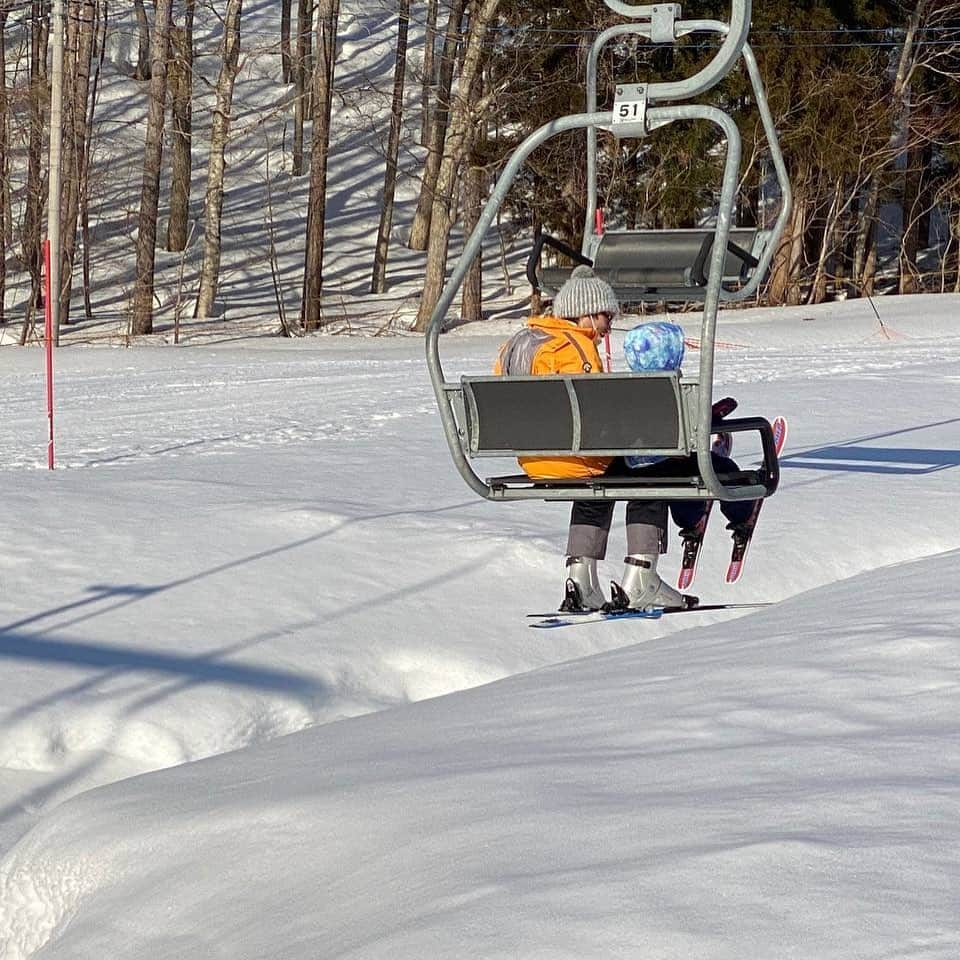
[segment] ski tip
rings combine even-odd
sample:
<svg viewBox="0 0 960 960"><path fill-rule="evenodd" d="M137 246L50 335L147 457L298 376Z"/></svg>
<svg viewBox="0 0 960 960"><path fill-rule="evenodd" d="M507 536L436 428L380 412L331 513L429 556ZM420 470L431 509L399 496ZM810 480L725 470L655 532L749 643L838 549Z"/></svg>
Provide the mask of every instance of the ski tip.
<svg viewBox="0 0 960 960"><path fill-rule="evenodd" d="M777 416L771 424L774 438L775 451L778 457L781 453L786 442L788 430L788 425L786 419L781 416Z"/></svg>

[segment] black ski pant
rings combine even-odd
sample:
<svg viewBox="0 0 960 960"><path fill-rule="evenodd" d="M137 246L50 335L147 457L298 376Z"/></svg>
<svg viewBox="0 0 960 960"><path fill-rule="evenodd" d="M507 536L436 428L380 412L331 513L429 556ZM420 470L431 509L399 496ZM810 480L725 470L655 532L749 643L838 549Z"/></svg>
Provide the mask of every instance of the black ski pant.
<svg viewBox="0 0 960 960"><path fill-rule="evenodd" d="M626 534L628 555L665 553L667 546L667 506L675 522L682 530L694 526L707 508L707 501L630 500L626 506ZM605 557L615 502L606 500L573 501L566 555L600 559ZM622 458L614 459L603 475L609 477L627 477L639 474L651 477L696 473L697 467L696 456L668 458L655 464L636 468L630 468ZM744 523L753 511L754 501L720 501L720 510L730 524ZM739 469L733 460L713 454L713 466L719 472L730 472Z"/></svg>

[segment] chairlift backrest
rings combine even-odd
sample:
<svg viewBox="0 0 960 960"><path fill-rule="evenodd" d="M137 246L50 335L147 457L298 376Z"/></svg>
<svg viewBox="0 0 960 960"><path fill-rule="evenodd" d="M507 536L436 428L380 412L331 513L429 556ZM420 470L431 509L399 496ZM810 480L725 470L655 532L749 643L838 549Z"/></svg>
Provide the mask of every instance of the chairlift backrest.
<svg viewBox="0 0 960 960"><path fill-rule="evenodd" d="M551 456L587 454L593 456L650 453L681 456L690 452L677 372L637 374L622 374L603 377L592 375L569 375L545 377L475 377L462 379L465 403L467 443L471 456L502 456L506 453L525 456ZM623 417L624 410L637 411L637 416Z"/></svg>

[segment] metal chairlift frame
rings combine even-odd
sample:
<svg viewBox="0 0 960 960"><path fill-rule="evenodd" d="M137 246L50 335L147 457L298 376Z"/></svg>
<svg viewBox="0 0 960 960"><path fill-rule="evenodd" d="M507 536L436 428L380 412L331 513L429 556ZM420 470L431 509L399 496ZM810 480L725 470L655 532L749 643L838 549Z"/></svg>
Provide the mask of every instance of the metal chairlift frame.
<svg viewBox="0 0 960 960"><path fill-rule="evenodd" d="M727 141L719 207L704 299L698 378L679 378L675 372L652 376L671 383L676 393L675 415L679 426L679 449L630 445L604 451L591 446L588 454L695 454L699 475L661 483L645 481L533 481L526 477L482 479L469 462L476 456L514 456L532 453L570 457L580 437L581 413L577 400L579 381L589 379L592 387L602 381L651 379L650 374L596 374L556 377L462 377L459 383L446 381L438 351L445 316L520 168L535 149L554 136L569 131L613 128L614 111L590 112L562 117L541 126L524 140L506 164L431 315L425 339L427 363L451 457L465 482L480 496L491 500L682 499L750 500L767 496L775 492L779 476L769 421L759 418L725 420L723 430L756 430L762 436L764 467L748 477L720 478L714 469L710 449L713 428L712 402L715 332L724 264L741 159L741 139L735 121L716 106L689 103L658 105L658 101L695 97L708 90L730 71L744 50L751 12L751 0L731 0L731 23L675 20L676 5L634 6L614 0L604 0L610 8L627 16L645 18L653 41L667 39L663 7L669 7L675 33L704 23L725 37L713 59L695 75L682 81L648 85L644 116L633 124L615 124L621 136L643 137L649 130L680 119L713 122ZM503 396L521 381L539 380L541 392L561 381L570 399L574 441L551 449L484 449L475 401L478 390ZM790 199L786 171L779 170L784 209L777 222L782 229ZM772 145L777 141L767 109L764 125Z"/></svg>

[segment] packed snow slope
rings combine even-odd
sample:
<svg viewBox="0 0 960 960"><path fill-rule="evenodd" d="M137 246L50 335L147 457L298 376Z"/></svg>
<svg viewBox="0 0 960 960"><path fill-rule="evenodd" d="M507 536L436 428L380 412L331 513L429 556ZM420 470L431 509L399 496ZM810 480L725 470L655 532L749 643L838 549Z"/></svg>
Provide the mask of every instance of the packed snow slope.
<svg viewBox="0 0 960 960"><path fill-rule="evenodd" d="M766 506L742 583L722 585L728 541L719 521L710 529L695 589L705 601L776 601L760 610L530 631L522 615L558 602L567 509L559 504L490 504L472 497L449 463L417 338L243 341L175 349L69 349L58 352L58 470L46 472L40 352L4 351L0 462L5 548L0 563L0 954L2 958L387 957L895 958L955 958L960 952L958 692L960 393L960 297L883 299L884 332L864 302L794 310L729 312L721 321L716 395L736 395L744 413L785 414L791 423L781 489ZM486 371L506 327L444 338L447 374ZM623 546L620 513L604 575L618 576ZM662 567L674 577L678 560L675 542ZM746 464L757 457L746 441L734 453Z"/></svg>

